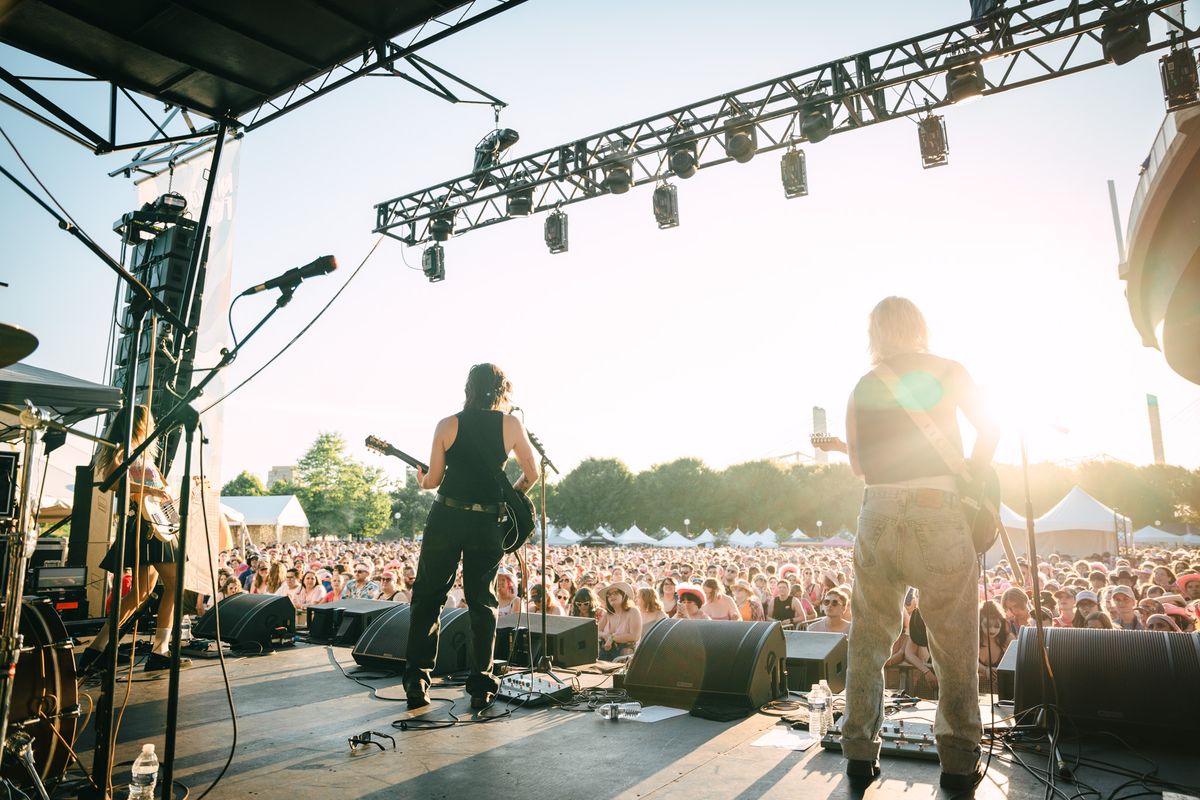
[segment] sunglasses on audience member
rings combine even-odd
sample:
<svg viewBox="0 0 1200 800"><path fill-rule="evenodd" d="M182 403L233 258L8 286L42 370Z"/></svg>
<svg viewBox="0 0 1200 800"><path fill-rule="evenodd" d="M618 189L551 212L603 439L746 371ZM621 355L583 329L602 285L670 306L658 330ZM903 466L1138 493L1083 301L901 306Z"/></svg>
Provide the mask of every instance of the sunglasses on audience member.
<svg viewBox="0 0 1200 800"><path fill-rule="evenodd" d="M827 599L822 601L822 606L831 606L842 605L842 601L835 599Z"/></svg>

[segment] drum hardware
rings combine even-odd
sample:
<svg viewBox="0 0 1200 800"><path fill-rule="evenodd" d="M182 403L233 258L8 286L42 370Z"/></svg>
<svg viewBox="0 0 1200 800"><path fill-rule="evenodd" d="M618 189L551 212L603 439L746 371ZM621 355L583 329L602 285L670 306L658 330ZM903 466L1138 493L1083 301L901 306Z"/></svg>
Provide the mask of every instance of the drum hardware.
<svg viewBox="0 0 1200 800"><path fill-rule="evenodd" d="M23 729L17 728L8 738L5 744L5 751L19 759L42 800L49 800L49 796L39 776L35 765L33 751L33 738Z"/></svg>

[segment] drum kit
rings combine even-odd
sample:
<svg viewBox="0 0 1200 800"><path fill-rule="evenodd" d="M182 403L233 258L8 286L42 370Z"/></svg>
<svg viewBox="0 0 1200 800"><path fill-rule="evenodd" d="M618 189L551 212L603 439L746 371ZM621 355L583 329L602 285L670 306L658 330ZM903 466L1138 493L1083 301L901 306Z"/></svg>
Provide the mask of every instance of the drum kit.
<svg viewBox="0 0 1200 800"><path fill-rule="evenodd" d="M73 651L73 642L61 618L47 597L22 597L25 569L37 540L36 510L29 507L31 464L37 429L48 424L44 415L29 403L19 416L24 442L22 478L0 493L0 534L5 542L3 592L0 602L0 739L3 747L2 779L47 798L45 783L61 780L66 773L80 715ZM0 323L0 369L16 364L37 349L37 336L16 326Z"/></svg>

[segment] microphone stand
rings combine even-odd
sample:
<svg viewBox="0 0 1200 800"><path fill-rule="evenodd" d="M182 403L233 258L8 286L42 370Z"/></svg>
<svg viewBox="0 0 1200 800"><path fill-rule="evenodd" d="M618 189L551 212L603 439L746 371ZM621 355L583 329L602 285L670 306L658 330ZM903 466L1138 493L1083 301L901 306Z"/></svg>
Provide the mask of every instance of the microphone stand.
<svg viewBox="0 0 1200 800"><path fill-rule="evenodd" d="M129 468L153 442L167 434L178 425L183 426L185 434L185 452L182 485L179 497L179 530L176 548L175 614L173 619L164 754L161 771L164 800L168 800L173 794L173 777L179 698L180 653L187 537L190 511L192 450L195 431L199 422L199 414L192 404L215 377L235 360L239 352L279 309L287 305L293 297L296 286L280 286L280 295L271 309L231 350L223 349L220 361L210 369L202 380L188 391L138 447L134 449L98 488L107 492L118 480L127 488ZM108 730L97 729L97 747L96 764L101 763L100 746L110 753L112 696L115 692L117 649L120 637L119 626L119 602L112 602L110 612L109 672L107 677L106 694L108 717L105 721ZM106 787L111 769L111 754L103 758L106 767L103 778ZM118 540L123 542L124 523L118 527ZM118 550L118 567L122 566L123 550ZM131 439L133 415L132 410L129 414ZM133 535L139 535L136 526Z"/></svg>
<svg viewBox="0 0 1200 800"><path fill-rule="evenodd" d="M546 484L547 468L557 474L561 474L546 453L545 448L535 434L527 430L530 441L540 456L540 472L541 476L540 501L541 545L540 543L542 596L541 607L541 654L535 668L532 659L532 651L530 656L531 682L538 672L544 672L548 677L559 680L552 672L553 666L552 659L549 654L547 627L548 587L547 578L547 540L548 536L546 504Z"/></svg>

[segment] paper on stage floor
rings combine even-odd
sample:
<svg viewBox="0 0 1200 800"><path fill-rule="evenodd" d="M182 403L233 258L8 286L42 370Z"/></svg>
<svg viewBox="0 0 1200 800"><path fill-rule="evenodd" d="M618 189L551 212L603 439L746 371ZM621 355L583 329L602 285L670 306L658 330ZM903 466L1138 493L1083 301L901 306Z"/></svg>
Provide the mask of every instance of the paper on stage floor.
<svg viewBox="0 0 1200 800"><path fill-rule="evenodd" d="M811 735L806 731L802 731L776 726L763 736L751 743L751 746L780 748L796 751L804 751L818 743L819 739Z"/></svg>
<svg viewBox="0 0 1200 800"><path fill-rule="evenodd" d="M688 712L684 710L662 706L652 706L643 707L638 717L633 718L633 721L649 723L655 722L681 715L686 715Z"/></svg>

